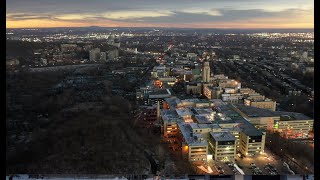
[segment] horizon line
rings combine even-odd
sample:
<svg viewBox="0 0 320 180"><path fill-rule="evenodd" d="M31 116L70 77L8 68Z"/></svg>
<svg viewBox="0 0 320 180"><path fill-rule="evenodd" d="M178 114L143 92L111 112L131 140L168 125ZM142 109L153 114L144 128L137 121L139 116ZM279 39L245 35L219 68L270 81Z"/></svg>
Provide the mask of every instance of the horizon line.
<svg viewBox="0 0 320 180"><path fill-rule="evenodd" d="M154 26L156 27L143 26L139 27L117 26L114 27L110 26L80 26L68 27L59 26L55 27L22 27L16 28L6 27L6 29L41 29L60 28L90 28L94 27L99 28L137 28L150 28L169 29L217 29L236 30L269 30L267 29L271 30L275 29L276 30L303 30L301 29L308 30L314 30L314 26L313 28L240 28L242 27L236 28L230 28L216 27L218 28L212 27L196 27L198 28L190 27L160 27Z"/></svg>

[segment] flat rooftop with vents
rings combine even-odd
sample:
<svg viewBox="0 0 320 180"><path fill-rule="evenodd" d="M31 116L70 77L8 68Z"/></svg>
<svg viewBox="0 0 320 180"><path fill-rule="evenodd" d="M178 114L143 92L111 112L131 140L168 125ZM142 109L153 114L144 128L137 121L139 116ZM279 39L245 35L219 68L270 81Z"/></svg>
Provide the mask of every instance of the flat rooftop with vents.
<svg viewBox="0 0 320 180"><path fill-rule="evenodd" d="M235 141L236 139L231 133L227 132L210 132L210 134L214 139L216 142L227 141Z"/></svg>

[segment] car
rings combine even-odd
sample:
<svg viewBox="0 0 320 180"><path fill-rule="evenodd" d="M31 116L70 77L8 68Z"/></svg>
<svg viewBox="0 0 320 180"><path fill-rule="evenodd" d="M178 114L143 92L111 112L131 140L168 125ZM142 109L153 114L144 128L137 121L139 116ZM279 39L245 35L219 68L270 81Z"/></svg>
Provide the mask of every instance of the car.
<svg viewBox="0 0 320 180"><path fill-rule="evenodd" d="M274 172L270 172L270 175L276 175L276 173Z"/></svg>
<svg viewBox="0 0 320 180"><path fill-rule="evenodd" d="M231 163L228 163L229 168L230 167L234 167L235 166Z"/></svg>
<svg viewBox="0 0 320 180"><path fill-rule="evenodd" d="M250 169L254 169L258 168L254 165L250 166Z"/></svg>

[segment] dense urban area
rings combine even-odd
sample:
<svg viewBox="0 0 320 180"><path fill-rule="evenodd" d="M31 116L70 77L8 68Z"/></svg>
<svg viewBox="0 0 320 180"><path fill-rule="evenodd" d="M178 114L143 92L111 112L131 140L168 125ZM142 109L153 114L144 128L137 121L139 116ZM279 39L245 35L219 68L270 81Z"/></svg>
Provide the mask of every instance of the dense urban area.
<svg viewBox="0 0 320 180"><path fill-rule="evenodd" d="M166 175L171 174L249 175L314 174L314 141L313 137L314 119L314 33L310 30L267 30L263 32L255 30L184 29L148 28L106 28L94 27L82 28L6 29L6 36L6 173L45 174L146 174Z"/></svg>

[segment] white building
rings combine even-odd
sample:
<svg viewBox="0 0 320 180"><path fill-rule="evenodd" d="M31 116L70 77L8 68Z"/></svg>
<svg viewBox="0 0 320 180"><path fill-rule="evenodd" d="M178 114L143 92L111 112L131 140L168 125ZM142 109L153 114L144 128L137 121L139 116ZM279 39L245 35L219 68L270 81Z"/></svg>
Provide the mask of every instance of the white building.
<svg viewBox="0 0 320 180"><path fill-rule="evenodd" d="M91 61L96 61L100 59L100 49L98 48L96 48L89 51L90 62Z"/></svg>
<svg viewBox="0 0 320 180"><path fill-rule="evenodd" d="M119 50L117 49L109 51L108 52L108 59L111 60L112 60L118 57L119 55Z"/></svg>
<svg viewBox="0 0 320 180"><path fill-rule="evenodd" d="M203 82L210 82L210 67L209 62L204 62L204 64L202 72L202 78Z"/></svg>
<svg viewBox="0 0 320 180"><path fill-rule="evenodd" d="M106 54L107 56L106 52L101 52L100 55L100 60L102 61L106 61Z"/></svg>
<svg viewBox="0 0 320 180"><path fill-rule="evenodd" d="M302 53L302 58L307 59L308 57L308 52L306 51Z"/></svg>

